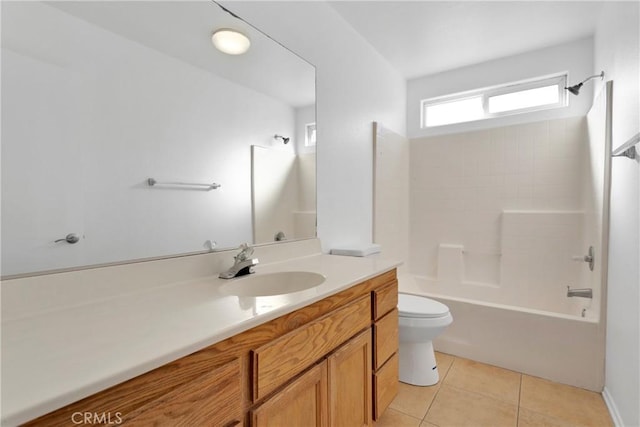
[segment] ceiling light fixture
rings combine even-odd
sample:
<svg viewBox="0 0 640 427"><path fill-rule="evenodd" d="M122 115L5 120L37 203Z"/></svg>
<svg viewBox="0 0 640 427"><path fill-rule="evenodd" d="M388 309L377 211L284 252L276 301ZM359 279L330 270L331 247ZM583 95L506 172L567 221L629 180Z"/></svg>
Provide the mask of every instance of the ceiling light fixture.
<svg viewBox="0 0 640 427"><path fill-rule="evenodd" d="M232 55L239 55L245 53L249 48L251 43L249 38L242 33L236 30L225 28L214 31L212 38L212 43L217 49L224 53Z"/></svg>

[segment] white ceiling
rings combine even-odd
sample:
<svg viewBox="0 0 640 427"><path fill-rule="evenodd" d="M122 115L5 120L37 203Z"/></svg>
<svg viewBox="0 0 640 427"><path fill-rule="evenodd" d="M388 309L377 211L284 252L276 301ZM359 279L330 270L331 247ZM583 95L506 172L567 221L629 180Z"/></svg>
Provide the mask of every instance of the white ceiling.
<svg viewBox="0 0 640 427"><path fill-rule="evenodd" d="M406 78L415 78L559 44L588 36L594 33L602 2L593 1L422 1L335 1L329 3L339 14Z"/></svg>
<svg viewBox="0 0 640 427"><path fill-rule="evenodd" d="M315 103L315 68L311 65L246 23L231 16L212 1L52 1L47 4L95 25L195 66L280 100L294 107L311 105ZM221 53L214 48L210 39L213 32L221 28L233 28L244 32L251 40L251 49L244 55L232 56Z"/></svg>
<svg viewBox="0 0 640 427"><path fill-rule="evenodd" d="M419 1L333 1L329 3L339 14L406 78L419 77L570 41L593 34L602 2L592 1ZM240 80L246 85L295 106L307 105L314 102L314 69L251 27L230 17L209 1L108 1L70 2L54 1L47 4L204 69L215 70L220 75L232 80ZM209 40L212 30L226 26L239 26L251 36L254 45L247 55L231 58L214 50Z"/></svg>

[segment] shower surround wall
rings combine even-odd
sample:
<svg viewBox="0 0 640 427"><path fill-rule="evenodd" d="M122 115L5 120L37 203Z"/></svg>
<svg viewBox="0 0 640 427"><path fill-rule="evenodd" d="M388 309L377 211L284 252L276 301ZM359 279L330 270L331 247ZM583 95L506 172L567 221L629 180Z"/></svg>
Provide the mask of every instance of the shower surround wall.
<svg viewBox="0 0 640 427"><path fill-rule="evenodd" d="M398 259L407 260L409 256L409 191L409 171L410 143L409 139L385 127L377 122L373 122L374 171L374 203L373 242L381 245L383 253ZM398 271L400 275L408 273L407 264L398 267Z"/></svg>
<svg viewBox="0 0 640 427"><path fill-rule="evenodd" d="M411 139L410 180L410 267L412 275L421 276L432 284L432 292L484 301L568 314L579 314L584 307L588 317L597 317L598 310L589 310L592 301L566 297L566 286L582 287L581 277L588 269L586 263L571 259L585 254L590 243L582 241L584 216L582 204L586 127L585 117L551 120L471 132L415 139ZM593 307L598 307L599 289L594 289Z"/></svg>

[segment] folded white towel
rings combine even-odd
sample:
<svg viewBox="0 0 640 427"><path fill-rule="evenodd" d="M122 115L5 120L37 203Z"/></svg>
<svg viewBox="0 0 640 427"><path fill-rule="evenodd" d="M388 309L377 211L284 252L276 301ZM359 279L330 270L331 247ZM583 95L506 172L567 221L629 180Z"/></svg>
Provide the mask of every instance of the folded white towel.
<svg viewBox="0 0 640 427"><path fill-rule="evenodd" d="M356 245L347 247L337 248L330 249L330 253L334 255L343 255L348 256L363 257L381 252L381 246L378 244L371 244L367 245Z"/></svg>

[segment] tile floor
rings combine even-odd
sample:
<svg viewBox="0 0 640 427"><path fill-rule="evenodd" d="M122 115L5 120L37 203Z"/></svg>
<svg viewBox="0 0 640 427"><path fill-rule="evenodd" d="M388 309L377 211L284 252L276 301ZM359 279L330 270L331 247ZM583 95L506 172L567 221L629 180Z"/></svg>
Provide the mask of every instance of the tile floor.
<svg viewBox="0 0 640 427"><path fill-rule="evenodd" d="M381 419L375 423L376 427L544 427L613 427L612 423L603 399L600 394L577 388L560 384L508 370L441 353L436 353L441 382L431 387L418 387L400 383L399 393Z"/></svg>

